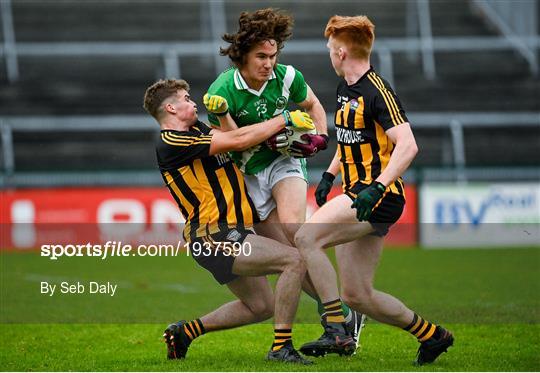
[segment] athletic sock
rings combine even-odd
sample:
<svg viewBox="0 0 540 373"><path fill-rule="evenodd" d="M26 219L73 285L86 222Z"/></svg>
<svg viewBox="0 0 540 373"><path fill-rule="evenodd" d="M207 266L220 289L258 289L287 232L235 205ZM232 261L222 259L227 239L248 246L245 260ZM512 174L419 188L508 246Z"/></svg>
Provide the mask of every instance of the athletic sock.
<svg viewBox="0 0 540 373"><path fill-rule="evenodd" d="M438 338L438 330L435 324L433 324L419 316L415 312L412 322L407 326L403 328L405 330L414 335L418 340L421 343L433 337Z"/></svg>
<svg viewBox="0 0 540 373"><path fill-rule="evenodd" d="M324 308L326 313L326 319L328 323L341 323L345 322L344 314L342 308L342 303L339 298L329 302L323 303Z"/></svg>
<svg viewBox="0 0 540 373"><path fill-rule="evenodd" d="M317 300L318 312L321 317L322 317L326 314L324 306L322 302L319 298L315 299Z"/></svg>
<svg viewBox="0 0 540 373"><path fill-rule="evenodd" d="M187 336L191 341L200 336L206 333L205 329L200 319L195 319L183 325L184 329L184 331Z"/></svg>
<svg viewBox="0 0 540 373"><path fill-rule="evenodd" d="M271 350L274 351L278 351L284 346L286 342L292 339L292 329L274 329L274 342L273 342Z"/></svg>
<svg viewBox="0 0 540 373"><path fill-rule="evenodd" d="M342 308L343 314L345 318L345 321L348 322L351 320L352 314L350 307L346 304L342 302ZM319 300L321 299L316 299L318 306L318 312L322 319L326 314L326 312L323 303Z"/></svg>

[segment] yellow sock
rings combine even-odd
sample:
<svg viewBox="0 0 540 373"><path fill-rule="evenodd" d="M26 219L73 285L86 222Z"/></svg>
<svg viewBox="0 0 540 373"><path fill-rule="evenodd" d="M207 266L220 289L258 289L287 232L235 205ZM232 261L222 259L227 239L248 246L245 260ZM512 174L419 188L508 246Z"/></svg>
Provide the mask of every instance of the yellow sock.
<svg viewBox="0 0 540 373"><path fill-rule="evenodd" d="M200 319L195 319L183 325L185 334L187 335L190 340L193 340L198 337L202 335L206 332L204 327Z"/></svg>
<svg viewBox="0 0 540 373"><path fill-rule="evenodd" d="M326 314L326 321L333 323L341 323L345 322L342 307L342 303L340 299L337 299L323 304Z"/></svg>
<svg viewBox="0 0 540 373"><path fill-rule="evenodd" d="M292 329L274 329L274 341L272 345L272 351L279 351L286 343L286 342L291 340L292 338Z"/></svg>
<svg viewBox="0 0 540 373"><path fill-rule="evenodd" d="M407 326L403 328L405 330L411 333L417 338L419 342L423 342L427 340L432 337L436 330L436 325L431 323L419 316L415 312L412 322Z"/></svg>

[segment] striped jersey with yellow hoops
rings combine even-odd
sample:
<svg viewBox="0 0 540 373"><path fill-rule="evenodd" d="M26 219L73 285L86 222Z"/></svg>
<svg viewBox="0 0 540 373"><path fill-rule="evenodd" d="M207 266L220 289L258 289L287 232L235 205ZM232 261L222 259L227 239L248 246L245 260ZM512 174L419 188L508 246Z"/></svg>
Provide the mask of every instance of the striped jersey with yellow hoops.
<svg viewBox="0 0 540 373"><path fill-rule="evenodd" d="M178 205L180 210L186 221L184 232L184 238L189 242L197 237L201 237L231 228L251 228L254 223L259 221L254 205L248 194L243 176L227 154L209 155L211 139L210 128L202 122L198 122L187 131L162 130L156 146L156 151L159 168L165 183Z"/></svg>
<svg viewBox="0 0 540 373"><path fill-rule="evenodd" d="M337 90L337 102L335 120L338 144L338 155L340 159L343 190L345 194L358 183L369 184L378 177L388 164L394 145L384 131L408 121L399 99L388 83L371 68L355 83L349 86L344 79L339 84ZM401 177L387 188L387 192L404 196L404 188Z"/></svg>

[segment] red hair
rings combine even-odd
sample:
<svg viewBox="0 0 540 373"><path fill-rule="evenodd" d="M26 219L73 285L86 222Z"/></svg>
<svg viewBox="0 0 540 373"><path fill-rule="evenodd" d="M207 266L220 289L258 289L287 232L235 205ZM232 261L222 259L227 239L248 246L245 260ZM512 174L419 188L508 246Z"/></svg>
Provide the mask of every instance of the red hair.
<svg viewBox="0 0 540 373"><path fill-rule="evenodd" d="M364 59L369 58L375 37L374 31L375 27L374 25L367 16L357 16L351 17L334 15L328 22L324 34L326 38L332 37L344 43L349 47L353 57Z"/></svg>

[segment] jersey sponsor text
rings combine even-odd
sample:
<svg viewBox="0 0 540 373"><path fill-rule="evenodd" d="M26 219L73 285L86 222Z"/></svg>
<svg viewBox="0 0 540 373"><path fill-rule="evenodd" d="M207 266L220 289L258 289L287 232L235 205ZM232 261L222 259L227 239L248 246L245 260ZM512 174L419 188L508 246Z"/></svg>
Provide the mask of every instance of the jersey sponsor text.
<svg viewBox="0 0 540 373"><path fill-rule="evenodd" d="M363 143L365 140L363 136L362 135L362 131L358 130L353 130L337 127L336 126L337 138L339 143L348 144L359 143Z"/></svg>

